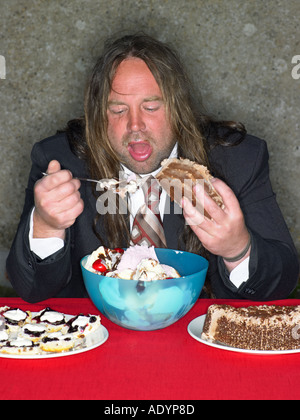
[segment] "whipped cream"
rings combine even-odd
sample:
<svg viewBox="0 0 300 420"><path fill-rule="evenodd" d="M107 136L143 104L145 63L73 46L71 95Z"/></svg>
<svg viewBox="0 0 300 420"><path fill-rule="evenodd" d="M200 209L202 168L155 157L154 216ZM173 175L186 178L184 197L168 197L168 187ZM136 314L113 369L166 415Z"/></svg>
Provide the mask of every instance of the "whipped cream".
<svg viewBox="0 0 300 420"><path fill-rule="evenodd" d="M90 255L89 256L86 262L85 267L90 271L97 273L97 271L93 269L93 264L96 260L101 259L103 260L108 270L114 270L119 263L121 258L121 253L115 251L102 246L101 246Z"/></svg>
<svg viewBox="0 0 300 420"><path fill-rule="evenodd" d="M10 347L31 347L33 346L33 342L31 340L19 337L18 337L15 339L10 341L9 343Z"/></svg>
<svg viewBox="0 0 300 420"><path fill-rule="evenodd" d="M9 337L7 333L4 331L0 331L0 342L7 341Z"/></svg>
<svg viewBox="0 0 300 420"><path fill-rule="evenodd" d="M11 309L13 310L9 310L3 313L3 316L10 321L17 322L25 321L28 315L27 313L19 309Z"/></svg>
<svg viewBox="0 0 300 420"><path fill-rule="evenodd" d="M34 319L34 320L38 320L41 322L50 323L48 324L57 325L64 323L65 319L64 320L64 316L62 313L54 311L48 308L39 313Z"/></svg>
<svg viewBox="0 0 300 420"><path fill-rule="evenodd" d="M134 280L140 280L149 281L161 279L165 279L167 276L163 268L159 263L157 260L151 259L143 259L138 265L136 269L136 271L133 277Z"/></svg>
<svg viewBox="0 0 300 420"><path fill-rule="evenodd" d="M100 258L109 270L103 274L107 277L119 278L126 280L148 281L159 280L170 278L179 278L180 276L178 272L172 267L161 264L158 260L154 247L149 247L142 245L136 245L128 248L123 254L117 253L101 246L88 257L85 264L85 268L88 270L98 274L104 275L93 268L93 263Z"/></svg>
<svg viewBox="0 0 300 420"><path fill-rule="evenodd" d="M23 333L27 335L39 336L40 335L46 332L47 328L45 324L26 324L23 328Z"/></svg>
<svg viewBox="0 0 300 420"><path fill-rule="evenodd" d="M113 192L118 194L124 199L127 193L132 194L134 193L141 187L148 177L140 178L139 178L134 174L133 174L127 178L121 177L120 180L112 179L106 179L99 181L99 184L100 188L112 191Z"/></svg>
<svg viewBox="0 0 300 420"><path fill-rule="evenodd" d="M91 318L86 316L80 315L71 323L72 327L77 327L81 328L81 329L86 327L88 324L90 319Z"/></svg>
<svg viewBox="0 0 300 420"><path fill-rule="evenodd" d="M46 331L46 325L40 324L27 324L25 328L27 330L34 333L40 333Z"/></svg>

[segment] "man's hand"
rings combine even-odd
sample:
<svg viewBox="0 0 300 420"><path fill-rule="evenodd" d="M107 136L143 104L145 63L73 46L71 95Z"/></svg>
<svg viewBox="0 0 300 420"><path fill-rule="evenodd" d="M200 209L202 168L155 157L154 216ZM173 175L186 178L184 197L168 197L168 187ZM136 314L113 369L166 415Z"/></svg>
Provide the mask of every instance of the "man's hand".
<svg viewBox="0 0 300 420"><path fill-rule="evenodd" d="M73 225L76 219L82 212L84 208L83 200L81 198L79 190L81 184L79 180L74 179L70 171L61 169L60 163L54 160L49 163L47 171L48 175L35 183L34 192L35 204L33 237L37 238L58 237L64 239L65 235L65 229Z"/></svg>
<svg viewBox="0 0 300 420"><path fill-rule="evenodd" d="M212 253L220 256L224 258L231 258L237 256L245 249L249 239L249 233L246 227L243 214L238 201L234 193L225 183L218 179L214 179L214 187L222 197L224 202L225 208L221 209L212 199L208 194L200 191L201 185L195 187L195 193L200 202L208 212L213 219L210 219L205 217L193 207L189 200L183 198L182 203L184 217L205 248ZM240 261L233 263L224 262L230 271L250 254L250 248L246 255Z"/></svg>

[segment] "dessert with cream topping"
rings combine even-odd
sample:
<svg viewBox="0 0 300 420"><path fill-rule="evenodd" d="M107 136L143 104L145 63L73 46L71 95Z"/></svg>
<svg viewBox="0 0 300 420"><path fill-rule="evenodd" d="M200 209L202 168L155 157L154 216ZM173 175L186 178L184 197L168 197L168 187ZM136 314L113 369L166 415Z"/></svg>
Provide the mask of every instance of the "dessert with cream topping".
<svg viewBox="0 0 300 420"><path fill-rule="evenodd" d="M14 355L22 354L25 355L35 355L39 354L39 346L32 341L32 340L20 337L16 336L18 337L6 341L5 345L0 349L0 353Z"/></svg>
<svg viewBox="0 0 300 420"><path fill-rule="evenodd" d="M19 327L22 327L25 323L25 322L30 320L31 318L31 313L29 312L25 312L17 308L12 309L7 307L3 308L0 308L0 314L2 315L5 320L7 329L12 332L17 331Z"/></svg>
<svg viewBox="0 0 300 420"><path fill-rule="evenodd" d="M119 180L111 178L112 179L107 179L99 181L99 187L108 190L120 195L124 199L127 193L131 194L136 192L141 187L148 177L137 177L135 173L126 178L126 175L121 171Z"/></svg>
<svg viewBox="0 0 300 420"><path fill-rule="evenodd" d="M55 311L50 308L46 308L38 313L33 313L16 308L4 307L0 309L0 354L17 355L27 356L34 355L44 355L54 353L65 352L85 348L93 344L95 337L101 338L103 334L100 316L79 314L75 316L68 316L62 313Z"/></svg>
<svg viewBox="0 0 300 420"><path fill-rule="evenodd" d="M35 323L47 323L47 330L50 330L50 332L53 332L61 330L64 327L65 323L65 318L64 314L54 311L50 308L46 308L43 310L34 317L33 316L32 322Z"/></svg>
<svg viewBox="0 0 300 420"><path fill-rule="evenodd" d="M227 346L250 350L269 350L274 351L300 349L300 306L286 306L270 305L252 306L245 308L237 308L227 305L214 304L209 307L203 329L202 339L212 342L223 344Z"/></svg>
<svg viewBox="0 0 300 420"><path fill-rule="evenodd" d="M30 324L25 324L22 328L19 333L20 336L26 339L30 339L31 341L36 342L40 340L41 336L45 335L49 327L45 324L36 324L28 323Z"/></svg>
<svg viewBox="0 0 300 420"><path fill-rule="evenodd" d="M45 352L55 353L62 352L71 351L69 350L75 349L79 347L81 343L79 339L75 338L72 334L64 334L59 331L58 332L54 332L47 335L42 338L40 345L41 350Z"/></svg>
<svg viewBox="0 0 300 420"><path fill-rule="evenodd" d="M87 259L85 267L88 270L101 275L129 280L148 281L158 280L172 278L179 278L180 274L172 267L160 263L155 252L155 248L142 245L134 245L125 250L119 248L113 249L109 249L102 246L92 253Z"/></svg>

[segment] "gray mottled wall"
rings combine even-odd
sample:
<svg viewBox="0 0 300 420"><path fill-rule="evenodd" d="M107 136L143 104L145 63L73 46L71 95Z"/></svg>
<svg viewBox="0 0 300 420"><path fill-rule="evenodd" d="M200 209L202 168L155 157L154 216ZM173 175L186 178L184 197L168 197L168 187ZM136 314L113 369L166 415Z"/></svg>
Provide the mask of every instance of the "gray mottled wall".
<svg viewBox="0 0 300 420"><path fill-rule="evenodd" d="M73 0L0 0L0 21L1 33L0 54L6 59L6 67L0 70L0 78L6 68L6 78L0 80L1 99L0 104L0 177L0 250L5 251L11 244L22 208L30 163L30 152L33 144L64 126L67 120L81 114L84 85L88 72L102 48L103 40L117 32L131 32L142 30L174 45L182 55L194 83L200 90L208 112L220 118L239 120L246 124L248 131L265 139L268 143L270 154L271 176L274 189L292 235L300 252L300 234L299 219L300 193L298 185L300 152L299 135L300 80L292 58L300 53L300 0Z"/></svg>

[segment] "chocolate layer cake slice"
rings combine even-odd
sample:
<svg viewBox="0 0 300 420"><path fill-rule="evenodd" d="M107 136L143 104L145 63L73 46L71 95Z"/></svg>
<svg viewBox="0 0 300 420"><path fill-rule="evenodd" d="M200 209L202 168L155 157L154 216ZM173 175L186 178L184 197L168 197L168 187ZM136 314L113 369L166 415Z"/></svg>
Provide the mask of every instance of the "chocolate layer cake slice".
<svg viewBox="0 0 300 420"><path fill-rule="evenodd" d="M192 202L194 206L198 205L193 189L196 184L199 183L203 185L205 190L216 203L222 208L224 207L222 197L217 192L213 186L211 179L213 178L206 166L201 165L187 159L182 159L173 158L169 159L166 159L161 163L162 169L156 176L160 184L165 190L172 200L180 206L183 196L188 198ZM198 209L203 212L206 217L210 217L206 210Z"/></svg>
<svg viewBox="0 0 300 420"><path fill-rule="evenodd" d="M275 351L300 349L300 306L282 306L272 305L252 306L245 308L237 308L227 305L214 304L209 307L204 326L201 338L208 341L242 349L253 350L262 350Z"/></svg>

